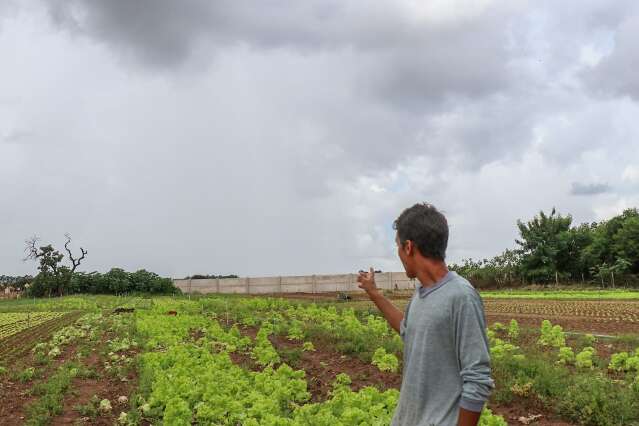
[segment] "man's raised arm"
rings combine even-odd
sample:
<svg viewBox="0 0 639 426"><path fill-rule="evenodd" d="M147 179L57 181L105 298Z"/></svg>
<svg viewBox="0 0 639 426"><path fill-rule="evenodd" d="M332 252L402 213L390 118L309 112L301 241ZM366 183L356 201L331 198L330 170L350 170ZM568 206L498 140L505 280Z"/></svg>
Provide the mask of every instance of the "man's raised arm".
<svg viewBox="0 0 639 426"><path fill-rule="evenodd" d="M359 284L359 288L363 289L381 312L392 328L396 330L399 334L400 330L400 324L404 317L403 312L393 305L389 300L385 298L383 294L376 286L374 276L374 269L371 267L369 272L360 272L357 280Z"/></svg>

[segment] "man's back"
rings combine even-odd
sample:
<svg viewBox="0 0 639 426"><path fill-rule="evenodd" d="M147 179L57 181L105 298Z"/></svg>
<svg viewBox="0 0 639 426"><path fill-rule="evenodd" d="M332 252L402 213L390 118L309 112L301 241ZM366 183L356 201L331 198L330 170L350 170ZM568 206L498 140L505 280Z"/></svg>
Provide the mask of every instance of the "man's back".
<svg viewBox="0 0 639 426"><path fill-rule="evenodd" d="M446 276L433 286L428 288L418 287L406 310L400 329L404 344L404 366L400 398L393 421L393 426L444 426L457 424L460 406L477 412L487 399L493 384L490 375L489 347L485 331L485 322L482 302L476 290L463 278L450 271Z"/></svg>

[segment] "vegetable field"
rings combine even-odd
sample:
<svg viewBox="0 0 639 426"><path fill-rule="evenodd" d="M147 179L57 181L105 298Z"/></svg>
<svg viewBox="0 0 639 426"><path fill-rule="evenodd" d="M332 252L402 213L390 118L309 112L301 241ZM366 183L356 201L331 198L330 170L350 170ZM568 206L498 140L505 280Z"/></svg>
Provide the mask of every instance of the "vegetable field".
<svg viewBox="0 0 639 426"><path fill-rule="evenodd" d="M0 313L0 340L6 338L29 328L60 317L65 314L58 312L38 312L36 313Z"/></svg>
<svg viewBox="0 0 639 426"><path fill-rule="evenodd" d="M7 331L0 340L2 351L21 355L0 357L0 392L14 397L0 407L0 425L29 424L296 425L389 425L401 387L402 341L370 305L359 302L300 301L276 298L214 297L186 297L122 298L105 296L75 297L30 301L8 301L0 304L0 323ZM620 337L604 337L574 332L553 319L581 317L618 324L635 324L637 302L587 301L545 301L487 299L488 332L496 387L481 420L481 425L639 425L639 335L625 334Z"/></svg>

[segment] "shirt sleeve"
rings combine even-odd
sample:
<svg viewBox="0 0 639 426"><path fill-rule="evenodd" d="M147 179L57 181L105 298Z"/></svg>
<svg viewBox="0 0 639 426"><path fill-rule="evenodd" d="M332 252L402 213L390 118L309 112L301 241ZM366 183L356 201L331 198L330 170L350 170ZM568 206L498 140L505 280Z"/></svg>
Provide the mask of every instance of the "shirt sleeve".
<svg viewBox="0 0 639 426"><path fill-rule="evenodd" d="M477 296L464 298L457 311L456 320L455 340L460 369L460 374L462 381L462 390L460 407L470 411L481 412L484 404L488 399L495 383L491 378L490 356L488 340L486 334L483 307L478 295Z"/></svg>

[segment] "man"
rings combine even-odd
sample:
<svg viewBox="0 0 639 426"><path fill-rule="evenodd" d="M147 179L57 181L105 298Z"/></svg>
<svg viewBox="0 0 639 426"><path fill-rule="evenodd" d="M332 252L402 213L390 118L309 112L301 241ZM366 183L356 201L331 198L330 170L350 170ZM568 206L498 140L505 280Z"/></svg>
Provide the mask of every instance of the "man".
<svg viewBox="0 0 639 426"><path fill-rule="evenodd" d="M373 268L368 272L360 272L358 282L394 329L400 333L404 342L403 361L403 375L399 401L393 419L392 426L476 426L483 407L494 385L490 375L490 361L483 306L480 296L468 281L446 267L445 254L448 241L448 227L446 219L433 205L417 204L402 212L394 223L399 257L409 278L417 278L419 284L404 313L393 305L376 287Z"/></svg>

